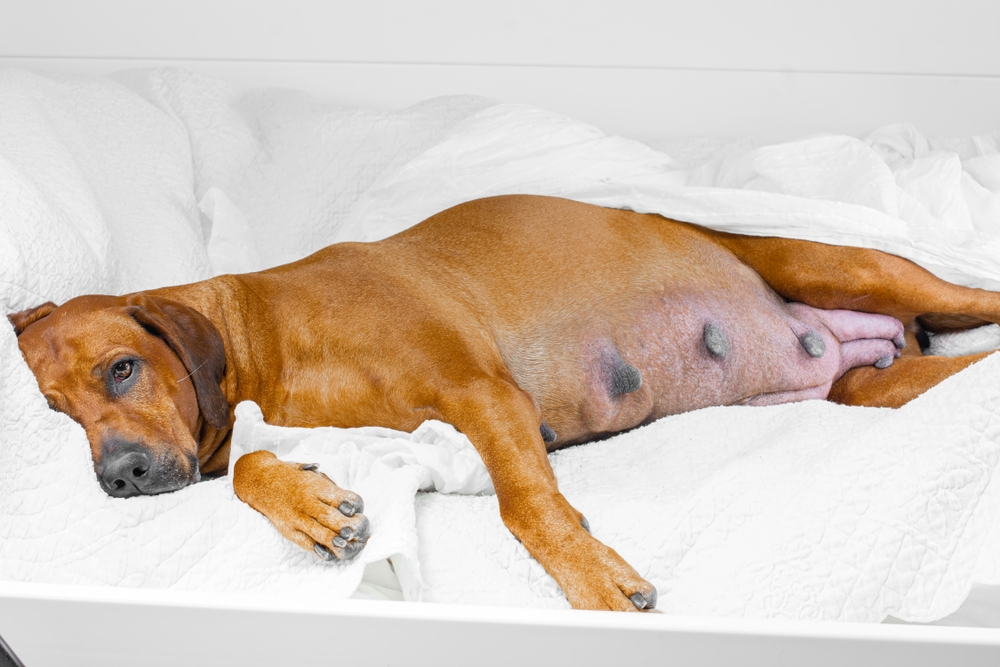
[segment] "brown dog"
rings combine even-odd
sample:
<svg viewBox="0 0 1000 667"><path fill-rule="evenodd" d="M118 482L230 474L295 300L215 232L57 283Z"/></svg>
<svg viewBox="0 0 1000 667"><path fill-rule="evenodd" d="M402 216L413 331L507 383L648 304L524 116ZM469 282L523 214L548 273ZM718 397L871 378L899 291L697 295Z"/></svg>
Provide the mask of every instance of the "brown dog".
<svg viewBox="0 0 1000 667"><path fill-rule="evenodd" d="M576 608L629 610L653 608L657 592L614 551L589 535L585 519L560 494L545 451L629 429L667 415L712 405L776 403L827 397L848 404L899 406L984 355L950 358L922 356L914 343L922 328L947 331L1000 320L1000 294L946 284L908 261L875 251L784 239L734 236L666 219L550 198L513 196L475 201L452 208L382 242L336 244L298 262L266 271L122 296L82 296L58 307L50 303L11 316L25 358L52 407L72 417L86 428L99 481L109 494L123 496L167 492L227 470L233 405L247 399L257 401L268 423L293 426L384 426L409 431L430 417L452 423L474 443L492 477L504 523L553 576ZM369 533L360 498L311 469L258 451L236 462L233 483L239 497L268 517L285 537L325 558L349 558L362 548Z"/></svg>

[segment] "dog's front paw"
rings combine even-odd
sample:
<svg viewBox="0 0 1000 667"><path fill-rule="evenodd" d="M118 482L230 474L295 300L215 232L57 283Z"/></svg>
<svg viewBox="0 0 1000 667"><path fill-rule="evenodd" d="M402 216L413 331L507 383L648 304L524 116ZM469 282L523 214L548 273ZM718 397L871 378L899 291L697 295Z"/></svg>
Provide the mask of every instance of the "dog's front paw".
<svg viewBox="0 0 1000 667"><path fill-rule="evenodd" d="M302 548L315 553L325 561L350 560L365 547L370 533L370 522L363 513L364 503L359 495L336 485L313 464L291 463L279 460L271 452L259 451L242 456L234 466L233 486L239 498L268 518L282 535Z"/></svg>
<svg viewBox="0 0 1000 667"><path fill-rule="evenodd" d="M574 609L654 612L657 602L657 591L654 585L643 578L615 551L591 535L589 523L582 514L564 502L565 515L546 521L523 520L523 516L513 512L504 519L511 531L559 584Z"/></svg>
<svg viewBox="0 0 1000 667"><path fill-rule="evenodd" d="M644 579L611 548L588 535L576 541L576 549L570 552L578 555L586 553L587 557L567 559L555 566L553 573L573 607L579 609L627 611L655 611L657 600L657 590L652 584Z"/></svg>

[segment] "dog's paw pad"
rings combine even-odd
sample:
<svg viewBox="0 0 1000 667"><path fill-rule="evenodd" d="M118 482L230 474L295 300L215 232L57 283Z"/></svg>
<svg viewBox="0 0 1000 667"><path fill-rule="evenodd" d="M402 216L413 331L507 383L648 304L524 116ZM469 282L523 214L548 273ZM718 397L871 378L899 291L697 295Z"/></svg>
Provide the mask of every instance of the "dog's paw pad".
<svg viewBox="0 0 1000 667"><path fill-rule="evenodd" d="M344 526L339 533L339 537L348 540L355 539L361 541L367 541L370 534L370 522L366 516L360 516L360 520L356 526Z"/></svg>
<svg viewBox="0 0 1000 667"><path fill-rule="evenodd" d="M313 549L316 554L322 559L327 562L336 560L337 559L335 555L331 550L324 546L320 544L316 544Z"/></svg>
<svg viewBox="0 0 1000 667"><path fill-rule="evenodd" d="M356 514L346 519L349 523L338 530L334 528L335 533L329 541L329 545L320 545L329 552L331 545L333 556L338 560L350 560L366 546L371 532L371 525L367 516Z"/></svg>
<svg viewBox="0 0 1000 667"><path fill-rule="evenodd" d="M343 558L347 560L351 559L357 555L365 546L365 542L349 542L342 550Z"/></svg>

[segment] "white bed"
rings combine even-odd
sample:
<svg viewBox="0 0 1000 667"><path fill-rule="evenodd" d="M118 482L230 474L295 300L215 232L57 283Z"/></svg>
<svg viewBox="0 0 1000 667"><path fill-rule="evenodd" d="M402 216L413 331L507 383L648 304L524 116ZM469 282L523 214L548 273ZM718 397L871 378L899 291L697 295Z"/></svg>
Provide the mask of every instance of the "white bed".
<svg viewBox="0 0 1000 667"><path fill-rule="evenodd" d="M16 310L41 297L63 299L84 288L120 291L287 261L328 242L381 237L463 198L513 191L550 194L656 212L751 233L776 233L892 249L959 283L1000 288L1000 182L990 182L993 156L1000 156L1000 49L991 35L999 10L987 3L839 4L836 11L793 3L628 4L516 3L473 10L460 3L354 5L297 3L175 3L138 9L128 2L4 4L0 33L0 65L90 77L136 67L181 68L117 74L110 80L4 72L0 114L7 113L6 157L14 175L51 176L34 199L7 194L6 225L5 309ZM802 516L774 518L771 542L745 542L737 530L747 516L777 517L753 489L789 483L771 471L808 469L818 459L855 465L864 451L893 452L925 436L927 461L977 471L956 495L976 500L940 510L948 551L930 578L916 564L901 595L898 571L862 605L853 596L751 605L733 592L768 583L783 594L797 589L781 572L712 591L704 573L685 581L629 532L602 535L642 568L672 583L660 603L670 614L638 617L563 611L558 589L506 541L489 496L412 495L429 482L419 476L380 477L343 458L345 480L387 488L382 533L396 537L369 545L372 567L360 595L438 601L434 604L329 599L355 590L365 565L336 575L297 555L230 504L221 484L123 514L89 482L83 445L70 455L54 446L81 437L29 399L4 421L4 447L16 449L27 422L61 435L29 454L5 454L4 555L0 568L0 633L27 664L96 664L123 657L146 664L282 664L308 659L364 664L506 662L528 649L534 662L664 661L724 664L740 660L932 664L951 659L983 664L1000 656L1000 533L993 417L1000 405L985 366L956 380L937 397L899 415L846 414L821 405L804 408L819 430L856 424L858 437L831 450L805 432L783 439L768 432L807 413L748 411L738 422L760 436L736 443L714 488L738 489L760 509L726 517L724 532L746 551L776 552L789 520L801 530ZM250 584L217 574L236 550L168 551L197 564L148 563L163 521L143 513L165 513L218 527L215 542L252 539L256 552L240 564L269 571ZM577 470L622 457L595 445L554 458L561 481L601 524L600 480ZM438 490L472 493L488 489L457 440L454 459L419 462ZM38 245L58 246L74 226L91 231L86 281L72 247L31 256L20 242L35 216L50 225ZM710 411L662 423L656 437L670 443L728 420ZM898 494L923 480L886 465L859 485ZM41 506L32 483L68 477L80 492ZM710 495L681 497L629 508L639 518L687 503L692 517ZM947 437L949 415L964 412L961 423L979 424L949 449L934 450L932 432ZM789 619L881 620L887 615L968 627L870 625ZM720 462L677 447L666 460L689 467L692 479ZM393 440L375 461L422 456L419 446ZM170 259L155 266L121 250L155 243ZM314 440L308 453L335 469L342 449ZM23 371L4 368L7 395L29 396ZM806 479L817 499L842 476L816 471ZM122 127L153 129L117 139L101 129L118 112ZM464 96L395 111L441 94L474 94L549 111ZM73 169L51 171L51 150L67 150ZM49 532L34 529L30 513L67 524ZM306 90L320 102L287 92L241 93L272 86ZM939 177L958 161L957 185L950 191ZM903 515L924 498L915 493L893 507ZM456 505L463 505L464 529L448 523ZM384 557L394 556L399 582L384 572ZM749 452L767 464L732 467ZM722 425L709 441L737 442ZM706 543L726 538L710 532L689 533ZM651 467L646 493L655 496L657 467ZM996 345L995 333L983 339L956 345ZM154 150L163 160L154 170L146 159ZM330 104L376 109L351 113Z"/></svg>

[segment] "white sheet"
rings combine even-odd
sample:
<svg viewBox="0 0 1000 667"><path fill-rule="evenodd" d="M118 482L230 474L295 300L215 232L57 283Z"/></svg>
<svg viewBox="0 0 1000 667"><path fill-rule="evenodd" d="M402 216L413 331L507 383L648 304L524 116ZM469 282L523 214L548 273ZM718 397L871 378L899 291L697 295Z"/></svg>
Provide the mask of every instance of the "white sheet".
<svg viewBox="0 0 1000 667"><path fill-rule="evenodd" d="M329 109L289 91L245 91L192 74L168 70L124 73L114 82L6 74L0 100L6 112L9 100L53 107L50 126L27 126L28 111L0 115L0 126L31 129L6 133L0 154L9 166L0 189L3 253L22 262L0 282L0 298L8 311L82 291L123 291L147 285L114 262L134 261L151 281L151 268L172 267L169 282L200 279L209 270L253 269L293 259L334 240L380 238L460 200L506 192L549 194L648 211L745 233L772 233L893 250L965 285L1000 286L996 206L1000 177L996 134L951 144L933 143L906 126L889 127L866 140L818 136L778 146L726 144L703 159L677 159L544 111L468 98L437 100L397 114ZM553 456L565 490L606 539L660 586L664 609L710 613L879 620L887 613L921 621L949 612L975 582L998 583L996 537L994 397L992 359L934 390L917 414L845 409L816 403L761 409L720 409L679 416L634 433ZM165 496L117 500L105 497L94 482L83 431L66 418L47 410L9 332L0 334L0 537L0 577L8 579L247 591L292 590L342 595L358 581L356 568L330 568L282 543L257 514L237 501L224 479ZM406 524L408 508L395 502L376 526L387 542L373 536L366 559L395 549L413 576L401 575L408 598L564 605L550 581L501 528L487 498L429 494L417 500L418 546L379 527ZM90 119L100 140L133 147L121 178L108 175L100 142L76 132L77 116ZM95 195L81 196L78 188L24 188L36 163L52 171L55 183L85 182ZM476 546L451 545L462 536L484 540L492 551L485 560ZM143 175L154 168L169 176L163 190ZM609 496L632 511L610 514L601 509ZM178 239L188 244L178 255L156 253ZM158 127L159 144L145 144L148 125ZM72 226L97 233L96 247ZM639 458L616 470L625 450ZM802 549L790 550L782 538L799 538ZM239 229L249 229L253 238L240 245ZM634 485L634 467L642 467L643 484ZM416 488L410 477L394 497ZM689 474L670 477L672 463Z"/></svg>
<svg viewBox="0 0 1000 667"><path fill-rule="evenodd" d="M1000 580L1000 485L994 482L1000 449L1000 358L992 357L899 410L848 408L818 401L765 408L710 408L663 420L612 439L550 455L563 494L589 518L593 534L616 549L660 590L659 609L668 613L874 622L889 614L910 620L931 621L954 611L968 594L971 582ZM568 606L556 585L518 543L504 534L494 497L469 498L423 493L416 502L424 589L403 592L423 600L545 607Z"/></svg>

